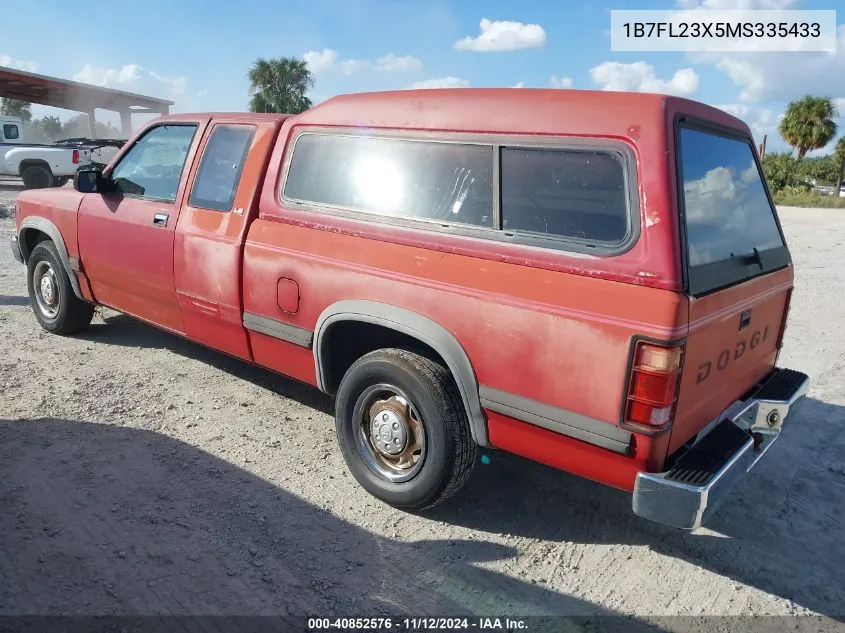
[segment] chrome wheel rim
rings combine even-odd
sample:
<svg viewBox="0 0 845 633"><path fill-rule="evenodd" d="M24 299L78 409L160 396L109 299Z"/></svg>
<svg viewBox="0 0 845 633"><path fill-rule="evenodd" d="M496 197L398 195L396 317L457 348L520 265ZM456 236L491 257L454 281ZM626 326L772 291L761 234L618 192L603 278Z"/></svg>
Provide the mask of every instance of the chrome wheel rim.
<svg viewBox="0 0 845 633"><path fill-rule="evenodd" d="M408 481L421 470L426 454L426 435L423 420L413 403L399 388L388 384L377 384L366 389L356 402L356 438L359 451L367 466L376 474L394 483Z"/></svg>
<svg viewBox="0 0 845 633"><path fill-rule="evenodd" d="M54 270L48 261L39 261L34 268L33 273L33 285L36 302L40 311L45 318L53 319L57 316L59 309L59 290L58 281Z"/></svg>

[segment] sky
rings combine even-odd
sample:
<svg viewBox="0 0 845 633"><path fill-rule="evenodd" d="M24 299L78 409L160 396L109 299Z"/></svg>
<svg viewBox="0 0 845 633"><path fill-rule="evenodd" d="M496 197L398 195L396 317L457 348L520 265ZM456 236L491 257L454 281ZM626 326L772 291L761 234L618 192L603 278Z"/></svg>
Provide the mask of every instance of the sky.
<svg viewBox="0 0 845 633"><path fill-rule="evenodd" d="M837 99L840 125L845 133L845 9L837 15L837 52L783 52L695 53L673 52L612 52L609 34L611 9L713 9L746 8L835 9L840 0L306 0L240 0L236 2L201 0L149 0L133 6L124 0L78 10L61 0L4 0L0 65L171 99L174 111L245 111L250 94L246 71L257 57L303 56L316 78L310 96L315 103L340 93L420 87L523 87L645 91L675 94L721 107L749 123L758 141L767 133L769 150L786 148L777 132L778 118L788 101L809 93ZM75 113L34 107L34 115L59 114L66 119ZM97 113L100 118L117 122L113 115ZM144 119L135 116L136 128Z"/></svg>

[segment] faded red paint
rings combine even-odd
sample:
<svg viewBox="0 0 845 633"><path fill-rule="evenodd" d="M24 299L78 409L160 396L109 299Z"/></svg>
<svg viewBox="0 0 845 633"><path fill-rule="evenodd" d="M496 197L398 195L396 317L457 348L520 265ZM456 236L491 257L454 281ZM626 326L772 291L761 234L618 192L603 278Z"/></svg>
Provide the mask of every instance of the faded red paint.
<svg viewBox="0 0 845 633"><path fill-rule="evenodd" d="M53 220L83 265L82 277L94 300L233 355L314 385L317 378L312 350L243 328L244 312L312 331L325 307L344 299L370 300L406 308L434 320L455 336L467 354L480 384L593 418L612 426L618 425L626 386L631 338L638 335L666 341L689 337L675 431L654 437L636 433L631 456L625 456L488 411L488 430L493 446L629 491L639 470L660 470L667 453L677 448L775 363L777 331L748 360L714 376L706 392L696 388L695 366L714 350L736 344L736 334L719 315L748 302L760 318L776 323L792 280L792 268L692 302L683 292L672 119L680 111L749 133L746 124L724 112L687 100L657 95L567 91L461 89L353 95L332 99L299 116L236 114L171 115L158 120L198 123L199 131L190 150L177 200L169 207L170 223L164 232L148 224L162 204L61 191L28 192L21 195L22 218L32 214ZM607 138L627 143L636 158L641 234L630 250L614 257L591 257L343 218L280 203L285 154L296 131L308 127L361 128L494 135L504 144L511 135ZM186 196L214 124L252 124L257 130L233 205L244 213L224 213L189 207Z"/></svg>

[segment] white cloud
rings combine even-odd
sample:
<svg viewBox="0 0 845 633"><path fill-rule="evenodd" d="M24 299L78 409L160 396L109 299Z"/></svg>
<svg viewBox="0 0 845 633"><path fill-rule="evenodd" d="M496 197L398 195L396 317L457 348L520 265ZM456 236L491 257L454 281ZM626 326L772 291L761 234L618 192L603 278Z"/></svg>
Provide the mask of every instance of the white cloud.
<svg viewBox="0 0 845 633"><path fill-rule="evenodd" d="M550 83L551 87L556 88L565 89L572 88L573 84L573 80L569 77L561 77L559 78L553 74L550 78Z"/></svg>
<svg viewBox="0 0 845 633"><path fill-rule="evenodd" d="M3 66L29 72L35 72L37 69L37 63L33 61L19 60L14 59L10 56L5 54L0 56L0 66Z"/></svg>
<svg viewBox="0 0 845 633"><path fill-rule="evenodd" d="M729 76L735 85L743 87L738 98L743 101L755 101L759 99L759 95L766 91L766 81L763 75L757 67L749 61L733 58L724 58L716 63L716 68Z"/></svg>
<svg viewBox="0 0 845 633"><path fill-rule="evenodd" d="M763 136L769 136L770 140L777 141L778 137L777 132L777 126L779 122L779 118L771 109L765 108L757 108L745 103L733 103L729 104L715 104L713 106L726 112L742 120L751 128L754 139L758 143L762 141Z"/></svg>
<svg viewBox="0 0 845 633"><path fill-rule="evenodd" d="M713 107L720 109L738 118L743 118L748 114L750 107L745 104L714 104Z"/></svg>
<svg viewBox="0 0 845 633"><path fill-rule="evenodd" d="M202 90L197 92L196 95L196 96L200 97L204 97L208 95L209 93L208 89L204 89Z"/></svg>
<svg viewBox="0 0 845 633"><path fill-rule="evenodd" d="M426 80L413 83L410 87L410 89L424 89L447 88L463 88L469 86L469 81L460 79L453 76Z"/></svg>
<svg viewBox="0 0 845 633"><path fill-rule="evenodd" d="M316 74L328 71L333 70L337 62L338 58L337 52L331 49L325 49L322 51L309 51L303 54L303 58L311 72Z"/></svg>
<svg viewBox="0 0 845 633"><path fill-rule="evenodd" d="M106 87L130 83L141 79L141 75L142 67L136 64L125 65L118 69L107 69L90 64L86 64L81 71L73 75L73 80L89 84Z"/></svg>
<svg viewBox="0 0 845 633"><path fill-rule="evenodd" d="M72 77L75 81L93 85L149 94L157 94L173 98L185 95L188 85L188 78L181 76L166 76L151 70L147 70L137 64L128 64L118 68L106 68L97 66L93 64L87 64Z"/></svg>
<svg viewBox="0 0 845 633"><path fill-rule="evenodd" d="M337 72L346 75L351 75L366 70L371 70L383 72L399 72L421 70L424 66L419 59L410 55L399 56L393 53L389 53L373 61L350 59L341 59L339 53L332 49L324 49L320 51L308 51L302 56L312 73L319 74Z"/></svg>
<svg viewBox="0 0 845 633"><path fill-rule="evenodd" d="M510 87L515 88L524 88L525 86L524 82L523 81L519 81L514 85Z"/></svg>
<svg viewBox="0 0 845 633"><path fill-rule="evenodd" d="M538 24L527 24L515 21L494 21L484 18L480 22L480 35L476 37L467 36L453 43L455 49L479 52L510 51L544 46L547 40L546 31Z"/></svg>
<svg viewBox="0 0 845 633"><path fill-rule="evenodd" d="M602 90L619 91L651 92L672 94L682 96L689 96L698 89L699 79L694 70L687 68L676 71L670 80L664 80L657 77L652 66L642 61L629 64L607 61L589 70L592 81L602 86Z"/></svg>
<svg viewBox="0 0 845 633"><path fill-rule="evenodd" d="M373 69L378 71L391 72L415 71L423 68L422 62L417 58L410 55L398 56L393 53L388 54L377 59L372 65Z"/></svg>
<svg viewBox="0 0 845 633"><path fill-rule="evenodd" d="M838 28L837 51L833 53L821 52L795 52L756 54L740 54L718 55L711 53L693 58L697 62L714 64L716 68L727 75L740 89L739 100L745 102L791 100L806 94L828 95L839 99L845 93L845 25Z"/></svg>
<svg viewBox="0 0 845 633"><path fill-rule="evenodd" d="M752 38L747 39L747 51L733 53L709 52L690 54L692 63L713 65L740 88L739 100L748 103L763 101L788 101L809 93L840 97L845 94L845 24L837 28L836 52L816 52L802 51L755 53L754 49L759 47L759 41ZM777 10L795 8L799 3L795 0L677 0L678 7L684 10Z"/></svg>
<svg viewBox="0 0 845 633"><path fill-rule="evenodd" d="M187 84L187 78L182 76L172 77L163 76L153 71L150 71L150 76L157 81L169 86L172 92L179 95L185 91Z"/></svg>

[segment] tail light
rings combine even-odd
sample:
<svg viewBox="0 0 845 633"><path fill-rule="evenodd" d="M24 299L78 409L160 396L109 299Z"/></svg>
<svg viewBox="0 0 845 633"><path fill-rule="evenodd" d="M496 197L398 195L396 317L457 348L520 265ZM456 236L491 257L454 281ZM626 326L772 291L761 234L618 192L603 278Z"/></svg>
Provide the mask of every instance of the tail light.
<svg viewBox="0 0 845 633"><path fill-rule="evenodd" d="M642 432L653 433L665 430L672 424L679 390L684 350L683 345L670 346L641 341L636 344L633 356L623 422L625 426L633 427Z"/></svg>
<svg viewBox="0 0 845 633"><path fill-rule="evenodd" d="M74 164L78 164L80 159L80 155L79 150L74 149L72 153L72 163Z"/></svg>

